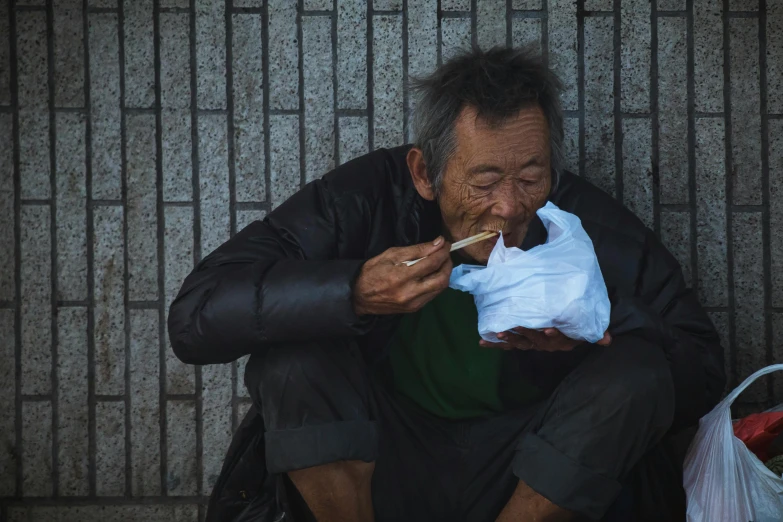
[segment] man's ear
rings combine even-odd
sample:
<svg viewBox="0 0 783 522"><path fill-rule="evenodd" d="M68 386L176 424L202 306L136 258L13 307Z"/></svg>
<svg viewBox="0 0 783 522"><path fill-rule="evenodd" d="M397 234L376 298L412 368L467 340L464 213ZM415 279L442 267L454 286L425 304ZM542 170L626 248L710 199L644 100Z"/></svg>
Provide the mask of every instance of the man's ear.
<svg viewBox="0 0 783 522"><path fill-rule="evenodd" d="M427 167L424 161L423 153L420 148L412 147L408 153L406 158L413 182L420 196L425 199L431 201L435 200L435 190L431 183L427 174Z"/></svg>

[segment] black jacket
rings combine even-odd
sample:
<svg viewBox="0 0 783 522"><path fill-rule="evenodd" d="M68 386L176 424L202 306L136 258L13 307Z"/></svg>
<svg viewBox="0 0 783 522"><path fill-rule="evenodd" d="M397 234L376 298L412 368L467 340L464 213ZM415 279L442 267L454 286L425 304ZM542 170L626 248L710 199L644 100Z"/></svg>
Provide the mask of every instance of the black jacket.
<svg viewBox="0 0 783 522"><path fill-rule="evenodd" d="M394 246L404 246L434 239L441 230L438 206L419 197L414 187L404 158L410 146L376 151L351 161L306 186L261 221L254 222L202 260L184 282L170 309L168 324L171 344L178 359L191 364L225 363L262 350L265 344L329 337L357 336L378 358L396 324L396 317L357 317L352 309L351 288L364 261ZM720 399L724 388L723 351L714 327L692 291L686 288L679 264L647 227L614 199L577 176L565 172L549 199L563 210L576 214L592 239L612 303L610 330L613 336L633 334L658 342L670 361L676 395L674 430L694 424Z"/></svg>

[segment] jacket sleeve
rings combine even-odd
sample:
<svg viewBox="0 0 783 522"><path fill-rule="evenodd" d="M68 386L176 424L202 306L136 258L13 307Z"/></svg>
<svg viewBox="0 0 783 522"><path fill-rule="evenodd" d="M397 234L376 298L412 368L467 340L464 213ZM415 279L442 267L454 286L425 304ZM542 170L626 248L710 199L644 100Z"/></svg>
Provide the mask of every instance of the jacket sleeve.
<svg viewBox="0 0 783 522"><path fill-rule="evenodd" d="M342 232L334 200L326 180L318 180L308 185L273 212L263 221L254 222L203 259L187 277L169 310L168 331L173 351L181 361L191 364L227 363L261 348L268 343L363 334L369 329L372 318L358 318L353 311L352 287L364 260L337 259L337 243Z"/></svg>
<svg viewBox="0 0 783 522"><path fill-rule="evenodd" d="M725 382L723 352L717 332L693 291L686 287L680 266L674 258L652 233L648 231L645 246L645 255L641 265L634 295L618 296L613 299L610 330L613 335L634 334L656 341L663 347L669 360L675 389L676 407L672 429L676 430L693 425L719 401L723 393Z"/></svg>

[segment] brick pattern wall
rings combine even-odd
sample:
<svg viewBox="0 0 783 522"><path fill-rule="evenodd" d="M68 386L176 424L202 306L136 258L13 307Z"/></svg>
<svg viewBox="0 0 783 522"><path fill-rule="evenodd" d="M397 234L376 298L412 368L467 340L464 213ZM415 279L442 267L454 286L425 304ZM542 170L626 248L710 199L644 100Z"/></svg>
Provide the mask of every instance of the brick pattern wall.
<svg viewBox="0 0 783 522"><path fill-rule="evenodd" d="M0 0L0 520L199 520L233 430L249 406L242 384L242 364L196 368L179 363L168 350L165 321L167 306L194 263L248 223L264 216L309 180L368 150L405 143L411 103L405 88L407 78L430 71L461 46L536 43L564 80L568 166L619 198L659 234L678 259L723 336L730 384L774 360L783 360L783 84L783 0L114 0ZM744 395L739 410L749 411L783 400L783 380L778 377L755 386Z"/></svg>

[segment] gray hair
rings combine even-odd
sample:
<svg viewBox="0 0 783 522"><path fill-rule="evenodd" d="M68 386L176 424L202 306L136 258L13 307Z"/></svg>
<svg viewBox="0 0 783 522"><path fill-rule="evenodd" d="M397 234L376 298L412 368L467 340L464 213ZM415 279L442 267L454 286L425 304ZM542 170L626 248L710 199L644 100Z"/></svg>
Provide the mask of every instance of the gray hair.
<svg viewBox="0 0 783 522"><path fill-rule="evenodd" d="M414 145L422 150L429 178L436 193L440 190L445 166L456 150L455 122L465 107L475 107L478 117L492 125L499 125L523 109L537 104L542 110L549 125L551 165L554 175L552 190L556 187L563 165L563 118L559 95L562 90L562 83L555 73L546 66L540 54L531 47L519 48L495 47L485 52L477 48L459 53L429 75L411 80L411 91L415 98L414 112L411 121L411 130L414 137Z"/></svg>

